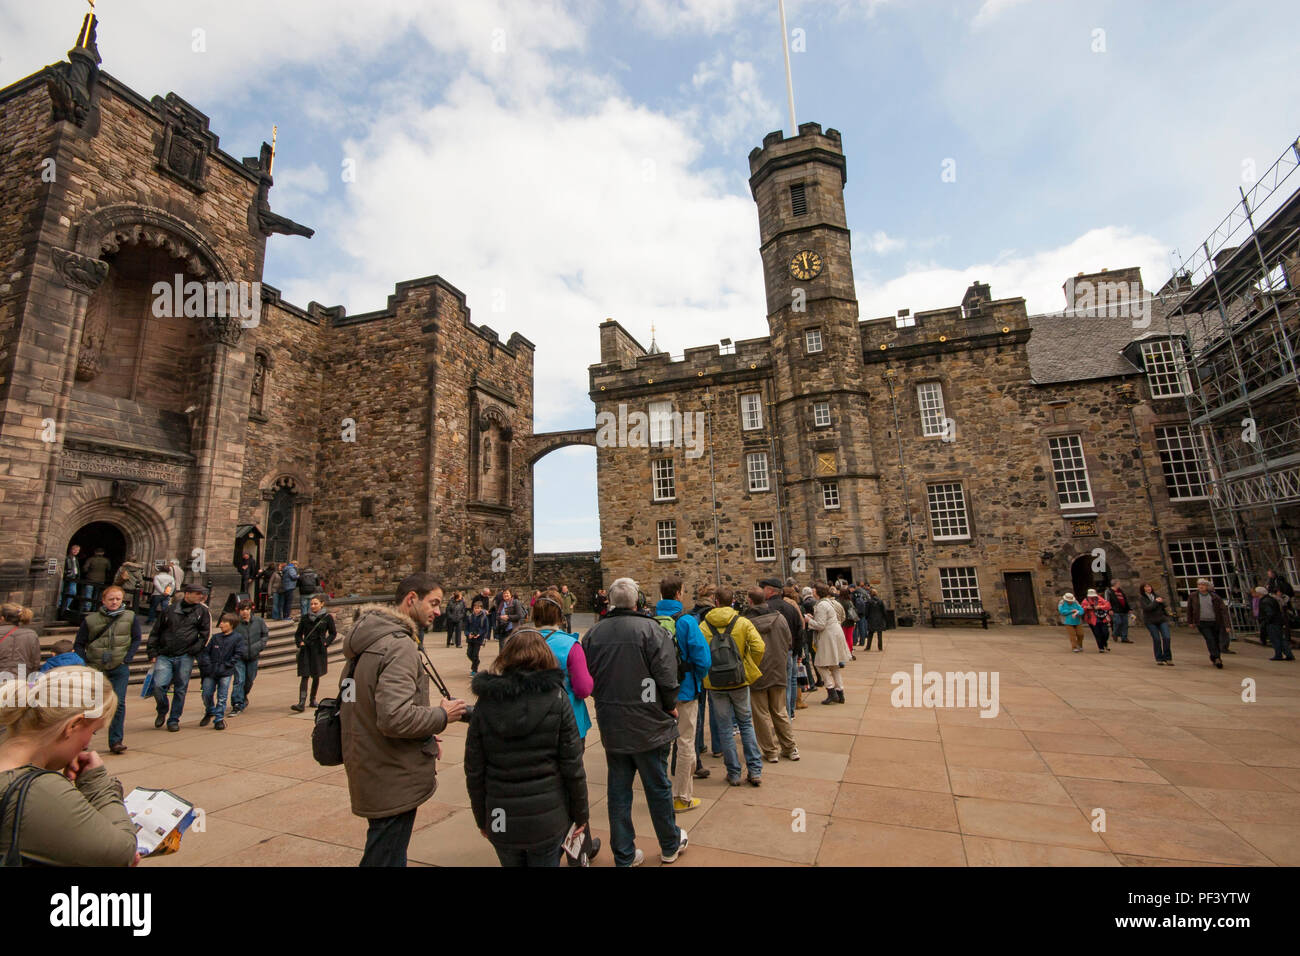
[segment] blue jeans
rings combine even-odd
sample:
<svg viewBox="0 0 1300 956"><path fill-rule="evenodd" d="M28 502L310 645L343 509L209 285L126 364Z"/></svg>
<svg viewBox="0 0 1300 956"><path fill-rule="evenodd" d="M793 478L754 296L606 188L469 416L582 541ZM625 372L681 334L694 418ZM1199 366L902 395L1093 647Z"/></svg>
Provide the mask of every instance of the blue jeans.
<svg viewBox="0 0 1300 956"><path fill-rule="evenodd" d="M860 617L858 621L854 623L853 632L853 640L855 645L860 645L864 643L867 633L867 621L865 617Z"/></svg>
<svg viewBox="0 0 1300 956"><path fill-rule="evenodd" d="M122 743L124 736L124 724L126 708L126 697L129 679L129 664L124 660L118 667L104 672L104 677L112 687L117 699L117 706L110 723L108 736L110 747Z"/></svg>
<svg viewBox="0 0 1300 956"><path fill-rule="evenodd" d="M607 753L607 803L613 852L616 866L630 866L635 858L635 831L632 818L633 786L634 776L639 773L657 838L664 855L671 855L678 851L680 836L672 800L672 785L667 773L667 765L671 743L652 750L631 754Z"/></svg>
<svg viewBox="0 0 1300 956"><path fill-rule="evenodd" d="M493 845L502 867L559 867L562 853L562 845L567 832L550 841L534 847L520 848Z"/></svg>
<svg viewBox="0 0 1300 956"><path fill-rule="evenodd" d="M201 678L201 691L205 709L205 716L209 715L218 720L224 719L230 689L232 681L232 675L227 675L219 678L207 676ZM216 699L214 704L214 691Z"/></svg>
<svg viewBox="0 0 1300 956"><path fill-rule="evenodd" d="M1129 630L1129 614L1125 612L1116 612L1112 614L1112 636L1117 640L1127 641Z"/></svg>
<svg viewBox="0 0 1300 956"><path fill-rule="evenodd" d="M159 715L168 714L167 693L169 686L175 685L168 717L168 723L178 723L182 715L189 682L192 674L193 658L189 655L184 654L175 657L160 656L155 660L153 695L156 702L156 708Z"/></svg>
<svg viewBox="0 0 1300 956"><path fill-rule="evenodd" d="M797 683L796 666L793 652L789 652L787 660L788 673L787 686L787 713L793 720L795 712L797 699Z"/></svg>
<svg viewBox="0 0 1300 956"><path fill-rule="evenodd" d="M242 710L247 704L248 695L253 685L258 669L258 661L255 659L251 661L236 660L234 677L231 688L231 702L233 709Z"/></svg>
<svg viewBox="0 0 1300 956"><path fill-rule="evenodd" d="M711 697L718 723L724 727L730 726L733 720L739 725L745 761L750 778L759 779L762 773L762 756L758 746L752 719L749 687L730 690L711 690ZM739 778L741 768L732 734L724 734L721 740L723 757L729 779Z"/></svg>
<svg viewBox="0 0 1300 956"><path fill-rule="evenodd" d="M313 595L302 595L300 591L299 597L300 599L300 610L302 615L305 616L310 612L310 601Z"/></svg>
<svg viewBox="0 0 1300 956"><path fill-rule="evenodd" d="M71 610L76 599L77 593L77 583L76 579L65 579L63 586L62 597L59 608L60 612Z"/></svg>
<svg viewBox="0 0 1300 956"><path fill-rule="evenodd" d="M1156 661L1172 661L1170 623L1166 621L1158 624L1145 624L1153 640L1153 647Z"/></svg>
<svg viewBox="0 0 1300 956"><path fill-rule="evenodd" d="M277 592L275 596L275 607L274 618L278 620L290 619L290 610L295 589L292 590Z"/></svg>
<svg viewBox="0 0 1300 956"><path fill-rule="evenodd" d="M407 853L417 810L413 809L388 817L369 819L365 848L359 867L405 867L407 863Z"/></svg>
<svg viewBox="0 0 1300 956"><path fill-rule="evenodd" d="M149 611L147 619L147 623L153 623L157 618L160 611L166 611L170 605L171 595L152 594L150 598Z"/></svg>

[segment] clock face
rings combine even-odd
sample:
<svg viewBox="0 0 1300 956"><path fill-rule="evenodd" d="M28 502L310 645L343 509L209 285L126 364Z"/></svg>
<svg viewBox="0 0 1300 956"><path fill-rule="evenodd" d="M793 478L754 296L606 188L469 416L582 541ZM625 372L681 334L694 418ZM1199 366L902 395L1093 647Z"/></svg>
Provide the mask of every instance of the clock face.
<svg viewBox="0 0 1300 956"><path fill-rule="evenodd" d="M790 273L794 278L805 281L817 277L822 270L823 261L820 255L810 250L806 250L796 253L790 262Z"/></svg>

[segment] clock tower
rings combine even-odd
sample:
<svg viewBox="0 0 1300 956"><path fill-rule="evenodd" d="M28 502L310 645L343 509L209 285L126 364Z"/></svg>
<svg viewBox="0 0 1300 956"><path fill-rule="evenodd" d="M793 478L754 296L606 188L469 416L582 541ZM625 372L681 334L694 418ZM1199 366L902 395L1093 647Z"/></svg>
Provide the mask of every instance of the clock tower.
<svg viewBox="0 0 1300 956"><path fill-rule="evenodd" d="M757 205L773 366L773 393L767 398L778 450L786 551L803 550L808 564L805 573L814 579L839 577L876 582L883 595L893 591L886 559L880 479L868 418L868 393L851 259L851 240L843 204L846 164L839 131L804 122L788 140L780 131L769 133L749 157L751 190Z"/></svg>

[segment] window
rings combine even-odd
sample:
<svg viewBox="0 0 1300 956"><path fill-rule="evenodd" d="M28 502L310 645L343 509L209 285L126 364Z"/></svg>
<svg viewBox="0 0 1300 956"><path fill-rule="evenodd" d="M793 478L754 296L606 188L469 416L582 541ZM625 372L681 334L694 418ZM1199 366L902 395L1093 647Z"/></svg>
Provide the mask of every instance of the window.
<svg viewBox="0 0 1300 956"><path fill-rule="evenodd" d="M658 501L671 500L675 498L675 478L674 461L670 458L652 460L653 494L653 500Z"/></svg>
<svg viewBox="0 0 1300 956"><path fill-rule="evenodd" d="M815 427L826 427L831 425L831 416L829 402L818 402L813 405L814 411L814 423Z"/></svg>
<svg viewBox="0 0 1300 956"><path fill-rule="evenodd" d="M804 183L798 183L790 186L790 192L792 211L792 215L796 217L805 215L807 212L806 188Z"/></svg>
<svg viewBox="0 0 1300 956"><path fill-rule="evenodd" d="M1093 502L1079 435L1051 437L1049 443L1058 501L1062 507L1076 505L1090 506Z"/></svg>
<svg viewBox="0 0 1300 956"><path fill-rule="evenodd" d="M980 601L980 595L975 567L939 568L941 598L946 606L965 605Z"/></svg>
<svg viewBox="0 0 1300 956"><path fill-rule="evenodd" d="M1227 601L1231 599L1229 587L1227 554L1221 551L1213 539L1191 539L1170 542L1170 556L1172 568L1179 591L1179 599L1186 602L1188 593L1196 590L1197 579L1203 577L1210 580L1214 589Z"/></svg>
<svg viewBox="0 0 1300 956"><path fill-rule="evenodd" d="M946 418L941 386L939 382L927 382L917 386L918 403L920 411L922 424L922 435L928 437L945 435L944 419Z"/></svg>
<svg viewBox="0 0 1300 956"><path fill-rule="evenodd" d="M674 429L673 406L671 401L650 402L649 409L650 441L652 445L671 445L674 440Z"/></svg>
<svg viewBox="0 0 1300 956"><path fill-rule="evenodd" d="M823 507L829 511L840 508L840 501L837 482L822 482Z"/></svg>
<svg viewBox="0 0 1300 956"><path fill-rule="evenodd" d="M1198 436L1194 434L1188 425L1156 427L1157 448L1160 456L1166 485L1171 499L1200 499L1208 496L1209 474L1204 447Z"/></svg>
<svg viewBox="0 0 1300 956"><path fill-rule="evenodd" d="M663 559L677 559L677 536L675 519L657 521L658 558Z"/></svg>
<svg viewBox="0 0 1300 956"><path fill-rule="evenodd" d="M820 329L810 329L805 331L805 340L806 352L810 354L821 352L823 349L822 334Z"/></svg>
<svg viewBox="0 0 1300 956"><path fill-rule="evenodd" d="M751 430L763 428L761 397L759 393L746 393L741 396L742 420L742 429Z"/></svg>
<svg viewBox="0 0 1300 956"><path fill-rule="evenodd" d="M916 319L907 310L898 314L895 319L895 323L896 329L908 328L915 327L916 323Z"/></svg>
<svg viewBox="0 0 1300 956"><path fill-rule="evenodd" d="M775 560L776 554L773 521L763 521L753 523L754 553L755 559L760 561Z"/></svg>
<svg viewBox="0 0 1300 956"><path fill-rule="evenodd" d="M1156 340L1142 343L1142 353L1150 391L1153 398L1179 397L1191 393L1181 340Z"/></svg>
<svg viewBox="0 0 1300 956"><path fill-rule="evenodd" d="M767 453L763 452L751 453L746 456L746 460L748 480L748 491L753 492L760 492L770 490Z"/></svg>
<svg viewBox="0 0 1300 956"><path fill-rule="evenodd" d="M961 483L942 483L927 485L932 536L934 540L957 539L968 539L970 535L969 526L963 489Z"/></svg>

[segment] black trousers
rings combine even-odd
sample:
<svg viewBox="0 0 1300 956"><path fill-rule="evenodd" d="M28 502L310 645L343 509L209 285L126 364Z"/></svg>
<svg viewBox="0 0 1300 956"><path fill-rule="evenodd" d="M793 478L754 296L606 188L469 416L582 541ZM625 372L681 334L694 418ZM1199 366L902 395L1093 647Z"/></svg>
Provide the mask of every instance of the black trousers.
<svg viewBox="0 0 1300 956"><path fill-rule="evenodd" d="M407 851L417 810L413 809L394 816L370 819L364 853L359 865L363 867L405 867L407 863Z"/></svg>
<svg viewBox="0 0 1300 956"><path fill-rule="evenodd" d="M469 636L466 641L467 647L467 656L471 663L471 667L473 671L479 670L479 657L483 641L480 637Z"/></svg>
<svg viewBox="0 0 1300 956"><path fill-rule="evenodd" d="M447 625L447 642L446 646L450 647L454 641L457 647L461 647L462 631L462 625L458 622L453 622L449 621Z"/></svg>
<svg viewBox="0 0 1300 956"><path fill-rule="evenodd" d="M1197 623L1197 627L1204 639L1211 660L1220 659L1222 648L1227 645L1222 635L1221 629L1214 621Z"/></svg>
<svg viewBox="0 0 1300 956"><path fill-rule="evenodd" d="M300 699L305 698L308 692L308 685L310 679L310 700L314 703L317 699L320 678L318 676L310 678L306 677L301 677L299 687Z"/></svg>
<svg viewBox="0 0 1300 956"><path fill-rule="evenodd" d="M865 642L865 646L866 650L870 650L872 646L873 637L878 638L878 646L879 650L883 651L883 630L868 630Z"/></svg>

